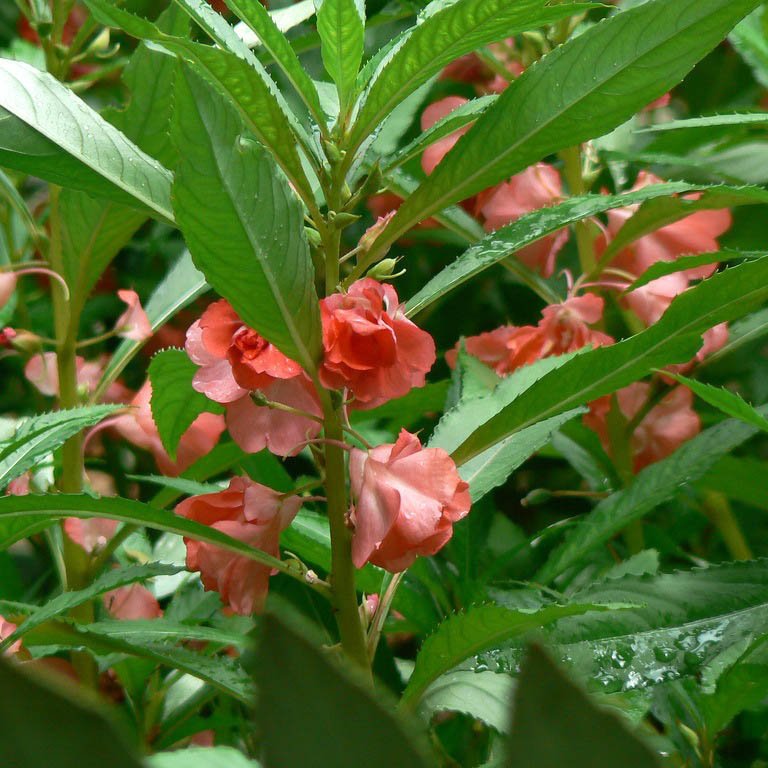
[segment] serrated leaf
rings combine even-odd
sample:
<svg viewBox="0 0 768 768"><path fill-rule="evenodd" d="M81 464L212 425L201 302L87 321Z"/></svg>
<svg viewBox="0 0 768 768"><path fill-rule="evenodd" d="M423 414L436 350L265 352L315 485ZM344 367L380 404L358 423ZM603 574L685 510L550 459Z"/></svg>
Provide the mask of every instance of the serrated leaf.
<svg viewBox="0 0 768 768"><path fill-rule="evenodd" d="M564 675L538 646L528 648L527 656L522 668L512 710L512 725L507 746L507 766L518 768L612 768L624 764L637 768L658 768L659 764L653 752L631 733L616 716L597 707L586 694Z"/></svg>
<svg viewBox="0 0 768 768"><path fill-rule="evenodd" d="M178 312L208 290L208 285L203 274L193 265L190 253L185 251L178 259L154 290L144 307L153 332L157 330ZM124 338L112 355L105 369L98 387L93 396L95 400L105 391L109 384L116 379L128 363L141 347L143 342Z"/></svg>
<svg viewBox="0 0 768 768"><path fill-rule="evenodd" d="M150 563L145 565L132 565L105 573L84 589L64 592L31 613L17 628L14 632L0 642L0 653L31 630L45 622L64 614L72 608L87 602L106 592L160 575L174 575L185 569L181 567L156 563Z"/></svg>
<svg viewBox="0 0 768 768"><path fill-rule="evenodd" d="M297 633L287 627L274 616L266 615L255 665L255 679L259 691L256 720L261 733L264 765L270 768L279 766L326 765L336 768L359 768L361 755L365 755L366 768L424 768L431 764L425 748L405 721L397 717L390 707L374 698L372 689L349 675L326 654L322 654ZM324 706L319 708L314 704L317 691L322 691Z"/></svg>
<svg viewBox="0 0 768 768"><path fill-rule="evenodd" d="M168 349L158 353L153 357L148 369L149 378L152 386L151 409L162 443L172 460L175 460L180 439L198 416L205 412L221 413L223 408L192 388L192 381L198 369L184 350Z"/></svg>
<svg viewBox="0 0 768 768"><path fill-rule="evenodd" d="M353 91L363 54L365 25L365 9L363 0L321 0L317 13L317 27L321 42L321 55L326 70L336 84L342 111L345 110Z"/></svg>
<svg viewBox="0 0 768 768"><path fill-rule="evenodd" d="M176 173L173 196L175 213L195 262L217 292L228 299L243 321L310 372L315 368L321 352L319 303L314 285L314 270L304 230L302 207L265 148L250 141L238 145L243 128L233 111L190 69L184 65L177 79L173 137L185 154Z"/></svg>
<svg viewBox="0 0 768 768"><path fill-rule="evenodd" d="M501 673L458 670L440 676L423 694L418 712L429 721L435 714L445 711L463 712L486 723L500 732L507 732L509 724L509 704L516 683L512 676Z"/></svg>
<svg viewBox="0 0 768 768"><path fill-rule="evenodd" d="M657 124L637 130L636 133L646 133L651 132L655 133L673 130L696 128L704 128L724 126L737 126L764 125L768 124L768 112L752 112L748 113L730 113L713 115L705 117L700 117L675 120Z"/></svg>
<svg viewBox="0 0 768 768"><path fill-rule="evenodd" d="M736 50L751 68L756 80L764 87L768 87L768 41L765 34L763 24L765 9L761 8L756 10L733 29L729 36L729 40Z"/></svg>
<svg viewBox="0 0 768 768"><path fill-rule="evenodd" d="M64 517L76 517L85 519L103 517L134 525L143 526L187 537L212 544L274 568L282 568L279 560L215 529L141 502L115 497L94 498L86 495L70 494L44 494L46 495L8 496L0 499L0 550L25 537L24 526L50 524Z"/></svg>
<svg viewBox="0 0 768 768"><path fill-rule="evenodd" d="M5 768L47 768L54 765L58 768L84 768L88 756L98 755L113 768L140 768L140 764L125 740L113 729L113 724L106 719L106 713L96 709L93 701L75 693L73 686L54 685L50 680L45 681L24 673L18 665L12 665L0 658L0 685L4 693L0 703L0 740L3 746L3 761Z"/></svg>
<svg viewBox="0 0 768 768"><path fill-rule="evenodd" d="M698 397L727 415L768 432L768 420L752 406L735 393L723 388L719 388L684 376L665 372L669 376L688 388Z"/></svg>
<svg viewBox="0 0 768 768"><path fill-rule="evenodd" d="M232 632L227 632L217 628L180 623L163 618L156 619L135 619L105 620L82 626L85 631L110 637L118 637L140 645L156 643L171 640L194 640L215 643L221 646L234 646L239 649L248 648L253 642L249 636Z"/></svg>
<svg viewBox="0 0 768 768"><path fill-rule="evenodd" d="M617 13L561 45L516 79L458 142L401 208L369 252L372 259L417 223L450 204L466 198L521 171L546 156L564 148L604 135L677 84L761 0L677 0L672 5L666 0L651 0L635 8Z"/></svg>
<svg viewBox="0 0 768 768"><path fill-rule="evenodd" d="M460 0L454 3L436 4L427 9L417 21L417 25L380 61L361 100L350 137L352 146L356 146L369 135L400 102L450 62L484 45L539 27L549 24L592 7L591 3L570 3L551 6L544 0Z"/></svg>
<svg viewBox="0 0 768 768"><path fill-rule="evenodd" d="M118 405L100 405L96 406L57 411L32 417L21 424L12 438L0 444L0 489L4 489L11 481L35 465L36 461L60 446L69 438L87 427L92 426L122 407Z"/></svg>
<svg viewBox="0 0 768 768"><path fill-rule="evenodd" d="M670 197L647 201L628 219L612 239L600 261L606 264L618 253L633 242L648 234L687 217L699 211L768 203L768 191L757 187L745 187L741 188L714 188L704 192L694 200L676 197Z"/></svg>
<svg viewBox="0 0 768 768"><path fill-rule="evenodd" d="M681 256L671 262L658 261L649 268L631 285L626 289L625 293L629 293L661 277L690 269L694 269L701 266L731 261L762 257L764 253L752 252L719 251L686 256Z"/></svg>
<svg viewBox="0 0 768 768"><path fill-rule="evenodd" d="M634 192L618 195L586 195L572 198L552 207L544 208L522 216L514 222L484 237L435 276L415 295L406 303L406 311L409 316L414 316L451 291L486 269L499 263L521 249L569 225L611 209L637 204L656 197L660 197L707 188L680 182L669 182L664 184L650 185Z"/></svg>
<svg viewBox="0 0 768 768"><path fill-rule="evenodd" d="M761 304L768 296L768 258L763 258L723 271L676 297L660 320L650 328L626 340L579 355L555 372L550 373L484 424L454 452L453 457L458 464L462 464L501 440L535 423L615 391L641 378L653 369L690 360L701 346L701 334L713 326L742 316Z"/></svg>
<svg viewBox="0 0 768 768"><path fill-rule="evenodd" d="M615 493L603 500L568 532L562 545L553 551L545 564L536 574L535 581L547 584L575 563L589 551L609 540L632 522L639 519L660 504L675 495L684 484L697 480L719 459L755 434L758 428L729 419L706 430L685 443L666 459L650 465L640 472L629 487Z"/></svg>
<svg viewBox="0 0 768 768"><path fill-rule="evenodd" d="M387 161L382 165L385 174L403 165L415 157L419 156L426 148L435 142L476 121L479 115L483 113L498 97L495 93L473 99L461 105L426 130L397 152Z"/></svg>
<svg viewBox="0 0 768 768"><path fill-rule="evenodd" d="M83 165L115 187L115 198L127 204L145 206L168 221L173 221L170 199L171 174L158 162L143 152L120 132L89 107L68 88L49 75L21 62L0 59L0 108L40 136L37 145L54 143L69 159L65 162ZM7 130L0 114L0 134ZM65 177L71 170L62 168ZM39 174L44 176L45 166Z"/></svg>
<svg viewBox="0 0 768 768"><path fill-rule="evenodd" d="M467 658L564 617L592 611L609 610L606 606L573 603L568 605L552 605L533 612L518 611L491 604L473 607L464 612L448 617L424 642L417 657L414 669L402 698L402 707L415 708L425 690L443 674L451 670Z"/></svg>
<svg viewBox="0 0 768 768"><path fill-rule="evenodd" d="M197 43L161 32L156 26L141 18L116 7L112 0L85 0L96 19L106 25L121 28L133 36L158 44L187 61L236 109L247 126L272 152L290 180L305 199L312 199L312 192L296 148L296 142L285 138L296 134L298 125L274 83L258 61L247 48L239 53Z"/></svg>
<svg viewBox="0 0 768 768"><path fill-rule="evenodd" d="M280 67L309 109L316 122L320 125L324 125L324 117L315 85L301 64L296 53L280 27L276 23L272 13L268 12L259 0L227 0L227 5L238 17L247 28L258 36L259 41ZM313 10L314 8L312 0L305 0ZM288 6L287 11L296 6Z"/></svg>

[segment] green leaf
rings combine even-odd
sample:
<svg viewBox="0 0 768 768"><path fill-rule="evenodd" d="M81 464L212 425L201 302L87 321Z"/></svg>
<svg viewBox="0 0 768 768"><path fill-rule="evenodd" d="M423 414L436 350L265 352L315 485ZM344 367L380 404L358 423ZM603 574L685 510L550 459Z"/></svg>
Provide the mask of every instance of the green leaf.
<svg viewBox="0 0 768 768"><path fill-rule="evenodd" d="M313 195L296 148L296 142L286 138L297 135L297 122L271 79L257 59L250 53L238 48L241 55L220 48L204 45L163 33L156 26L141 18L116 7L112 0L85 0L96 19L103 24L121 28L133 36L156 43L187 61L237 110L244 122L262 143L270 149L288 177L305 200L313 200Z"/></svg>
<svg viewBox="0 0 768 768"><path fill-rule="evenodd" d="M649 268L630 286L626 289L625 293L629 293L663 276L707 265L750 258L758 258L765 254L758 252L717 251L686 256L681 256L670 262L658 261Z"/></svg>
<svg viewBox="0 0 768 768"><path fill-rule="evenodd" d="M4 694L0 702L0 739L3 751L3 761L5 768L48 768L54 765L58 768L94 768L107 764L114 768L140 768L140 764L125 740L113 728L102 709L95 709L95 698L86 700L73 686L54 685L53 681L39 679L23 672L18 665L11 665L0 658L0 685Z"/></svg>
<svg viewBox="0 0 768 768"><path fill-rule="evenodd" d="M172 460L175 460L180 439L198 416L205 412L221 413L223 408L192 388L192 381L198 368L190 359L185 351L176 349L166 349L156 354L150 363L148 372L152 388L151 409L162 443Z"/></svg>
<svg viewBox="0 0 768 768"><path fill-rule="evenodd" d="M687 217L698 211L722 209L743 205L768 204L768 191L757 187L744 187L742 188L714 188L704 192L695 200L676 197L669 197L647 201L628 219L612 239L601 259L601 263L607 264L618 253L626 247L643 236Z"/></svg>
<svg viewBox="0 0 768 768"><path fill-rule="evenodd" d="M727 415L768 432L768 420L763 416L752 406L735 393L723 388L719 388L678 374L667 374L691 390L698 397Z"/></svg>
<svg viewBox="0 0 768 768"><path fill-rule="evenodd" d="M568 605L552 605L533 612L511 610L502 606L491 604L473 607L463 613L451 615L424 642L417 657L414 669L402 698L402 707L415 708L426 689L443 674L454 668L467 658L567 616L576 615L590 611L607 611L609 607L598 605L573 603Z"/></svg>
<svg viewBox="0 0 768 768"><path fill-rule="evenodd" d="M259 768L259 763L245 757L242 753L231 747L222 746L214 747L190 747L172 752L155 754L147 759L147 768Z"/></svg>
<svg viewBox="0 0 768 768"><path fill-rule="evenodd" d="M383 164L384 173L388 173L401 166L418 156L429 146L435 142L476 121L479 115L483 113L499 96L491 94L468 101L437 122L396 153L396 154Z"/></svg>
<svg viewBox="0 0 768 768"><path fill-rule="evenodd" d="M461 465L496 443L533 424L617 390L641 378L653 369L690 360L701 346L701 334L713 326L742 316L761 304L768 295L768 259L764 258L734 267L717 274L675 298L661 319L649 329L616 344L580 354L556 371L545 376L512 403L485 423L454 452L454 460Z"/></svg>
<svg viewBox="0 0 768 768"><path fill-rule="evenodd" d="M604 499L568 532L562 545L555 549L534 579L539 583L548 583L582 558L585 554L609 540L628 525L676 494L684 484L698 480L717 460L758 432L755 427L731 419L711 427L685 443L668 457L647 467L638 474L630 486Z"/></svg>
<svg viewBox="0 0 768 768"><path fill-rule="evenodd" d="M243 24L257 35L261 44L274 59L304 102L317 123L324 127L324 117L316 87L314 83L302 66L295 51L279 26L275 22L273 13L268 12L259 0L227 0L228 7L241 19ZM313 10L314 6L312 0L305 0Z"/></svg>
<svg viewBox="0 0 768 768"><path fill-rule="evenodd" d="M437 3L430 6L417 18L417 23L388 54L381 59L361 100L350 137L351 146L356 147L381 123L400 102L452 61L485 45L539 27L553 23L592 7L592 3L567 3L552 7L544 0L461 0L453 3Z"/></svg>
<svg viewBox="0 0 768 768"><path fill-rule="evenodd" d="M129 620L125 619L101 621L82 627L89 632L123 639L142 645L171 640L194 640L213 643L223 646L234 646L239 649L248 648L253 641L247 635L223 631L216 628L186 624L160 618Z"/></svg>
<svg viewBox="0 0 768 768"><path fill-rule="evenodd" d="M263 760L267 767L325 765L340 768L358 768L363 754L366 768L423 768L434 763L426 757L426 751L407 722L398 718L390 708L373 697L373 689L335 664L330 656L314 648L300 635L271 615L266 615L255 665L255 679L259 691L256 719L262 738ZM323 707L316 707L316 695L322 690Z"/></svg>
<svg viewBox="0 0 768 768"><path fill-rule="evenodd" d="M765 465L762 460L753 458L739 458L731 456L725 456L707 471L698 483L698 487L722 493L732 499L761 509L768 510L768 478L765 473Z"/></svg>
<svg viewBox="0 0 768 768"><path fill-rule="evenodd" d="M651 0L635 8L617 13L560 46L518 77L460 140L406 202L375 243L369 255L373 258L410 228L451 203L462 200L521 171L549 154L607 133L677 84L760 0L677 0L672 5L666 0Z"/></svg>
<svg viewBox="0 0 768 768"><path fill-rule="evenodd" d="M107 572L98 578L85 589L65 592L52 599L29 615L13 633L0 642L0 652L7 648L19 638L23 636L29 631L49 620L65 614L69 609L87 602L106 592L160 575L174 575L185 569L181 567L156 563L150 563L145 565L134 565Z"/></svg>
<svg viewBox="0 0 768 768"><path fill-rule="evenodd" d="M586 694L564 675L538 646L531 646L522 668L514 700L512 726L507 746L507 765L522 768L613 768L620 765L627 765L633 768L658 768L659 764L653 752L627 730L626 726L614 715L597 707Z"/></svg>
<svg viewBox="0 0 768 768"><path fill-rule="evenodd" d="M12 116L16 132L23 123L28 136L30 130L36 132L32 146L17 148L24 153L39 151L51 159L51 142L59 149L53 159L44 160L38 175L45 176L49 163L55 164L65 157L61 172L66 187L66 177L78 167L83 166L106 181L103 189L115 188L112 197L127 204L145 206L167 220L173 221L170 199L171 174L159 163L141 150L76 96L71 90L51 76L21 62L0 59L0 136L8 130L7 116ZM98 193L104 190L89 188L85 190ZM21 169L34 174L32 169ZM4 163L8 153L3 153Z"/></svg>
<svg viewBox="0 0 768 768"><path fill-rule="evenodd" d="M302 207L264 147L241 138L242 127L234 112L186 65L177 78L173 138L184 152L174 182L174 210L194 260L215 290L230 301L242 320L307 370L313 371L321 353L319 302L314 287L314 270L304 232Z"/></svg>
<svg viewBox="0 0 768 768"><path fill-rule="evenodd" d="M208 290L208 286L202 273L196 269L188 252L184 252L157 286L144 307L154 333L178 312ZM141 341L123 339L116 349L105 369L98 387L93 396L94 400L102 395L110 383L118 377L128 363L143 345Z"/></svg>
<svg viewBox="0 0 768 768"><path fill-rule="evenodd" d="M121 522L165 531L215 545L234 553L271 567L283 569L280 561L269 555L213 528L141 502L115 497L94 498L86 495L58 494L10 496L0 499L0 549L4 549L28 534L16 529L15 525L50 524L64 517L76 517L86 519L97 517L109 518Z"/></svg>
<svg viewBox="0 0 768 768"><path fill-rule="evenodd" d="M94 199L85 193L66 188L60 196L60 208L63 227L62 252L65 276L74 297L73 313L79 312L93 286L114 257L146 219L146 214L104 199ZM170 140L169 130L172 108L171 100L174 60L166 54L151 50L144 43L136 49L124 71L123 79L130 92L130 100L125 110L106 109L102 116L121 131L142 150L170 168L175 166L176 154ZM169 8L158 20L159 26L170 33L185 35L189 25L186 17L176 8Z"/></svg>
<svg viewBox="0 0 768 768"><path fill-rule="evenodd" d="M499 263L521 249L571 224L615 208L641 203L652 198L705 189L681 182L672 182L648 186L634 192L618 195L586 195L572 198L552 207L543 208L520 217L514 222L483 238L435 276L415 295L406 303L406 311L410 318L422 311L449 292L486 269Z"/></svg>
<svg viewBox="0 0 768 768"><path fill-rule="evenodd" d="M122 407L118 405L101 405L96 406L58 411L31 417L20 425L11 439L0 444L0 489L4 489L11 481L35 465L38 460L60 446L70 437L84 429L97 423Z"/></svg>
<svg viewBox="0 0 768 768"><path fill-rule="evenodd" d="M723 126L731 126L768 125L768 112L752 112L750 113L730 113L713 115L709 116L668 121L637 130L636 133L663 132L674 130L697 128L705 128Z"/></svg>
<svg viewBox="0 0 768 768"><path fill-rule="evenodd" d="M330 74L337 87L342 113L346 108L353 93L364 50L365 10L363 0L323 0L317 11L317 27L321 40L321 54L326 71Z"/></svg>
<svg viewBox="0 0 768 768"><path fill-rule="evenodd" d="M756 10L734 28L729 36L729 40L736 50L751 68L756 79L763 87L768 87L768 42L764 29L765 7Z"/></svg>
<svg viewBox="0 0 768 768"><path fill-rule="evenodd" d="M729 337L727 343L719 350L706 358L699 366L699 370L705 366L713 365L726 356L746 345L761 338L768 332L768 308L764 308L745 318L732 324L729 328Z"/></svg>
<svg viewBox="0 0 768 768"><path fill-rule="evenodd" d="M515 680L509 675L501 673L458 670L440 676L425 692L419 706L419 713L429 721L435 714L446 711L461 712L481 720L500 732L508 731L509 709L509 702L515 687Z"/></svg>

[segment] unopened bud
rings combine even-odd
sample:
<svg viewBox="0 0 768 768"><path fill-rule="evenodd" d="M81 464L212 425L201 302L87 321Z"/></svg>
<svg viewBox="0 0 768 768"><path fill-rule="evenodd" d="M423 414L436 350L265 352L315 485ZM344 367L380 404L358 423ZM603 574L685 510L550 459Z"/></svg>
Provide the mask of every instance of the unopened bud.
<svg viewBox="0 0 768 768"><path fill-rule="evenodd" d="M379 216L373 225L369 227L360 239L358 246L358 250L364 253L368 252L383 231L398 211L392 210L383 216Z"/></svg>
<svg viewBox="0 0 768 768"><path fill-rule="evenodd" d="M315 248L319 248L322 244L322 240L320 235L318 231L313 228L309 227L305 227L304 230L308 240L311 246Z"/></svg>
<svg viewBox="0 0 768 768"><path fill-rule="evenodd" d="M395 258L387 258L377 263L368 271L367 276L379 281L383 281L395 278L405 274L406 270L404 268L395 274L394 270L399 260Z"/></svg>
<svg viewBox="0 0 768 768"><path fill-rule="evenodd" d="M522 501L522 506L527 507L535 506L543 504L550 500L553 496L552 492L546 489L541 488L535 489L528 493Z"/></svg>
<svg viewBox="0 0 768 768"><path fill-rule="evenodd" d="M341 152L333 142L329 141L322 141L326 156L331 164L334 165L338 164L343 160L345 153Z"/></svg>
<svg viewBox="0 0 768 768"><path fill-rule="evenodd" d="M17 331L11 328L5 328L2 333L12 347L23 354L30 356L41 352L42 348L42 343L40 337L35 334L25 330Z"/></svg>
<svg viewBox="0 0 768 768"><path fill-rule="evenodd" d="M88 52L94 54L94 55L113 54L117 51L117 47L110 52L110 32L109 28L104 28L94 39L88 48Z"/></svg>
<svg viewBox="0 0 768 768"><path fill-rule="evenodd" d="M343 212L329 212L328 218L330 223L337 229L342 229L357 221L361 218L359 215Z"/></svg>

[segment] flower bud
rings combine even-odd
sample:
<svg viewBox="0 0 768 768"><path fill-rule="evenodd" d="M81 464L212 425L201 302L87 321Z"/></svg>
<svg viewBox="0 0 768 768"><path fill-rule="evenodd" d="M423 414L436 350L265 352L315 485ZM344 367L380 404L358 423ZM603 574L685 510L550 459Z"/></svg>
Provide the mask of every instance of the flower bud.
<svg viewBox="0 0 768 768"><path fill-rule="evenodd" d="M319 248L322 244L322 240L320 235L318 231L311 227L304 227L304 231L311 246L315 248Z"/></svg>
<svg viewBox="0 0 768 768"><path fill-rule="evenodd" d="M35 334L25 330L16 331L11 328L5 328L2 333L13 348L25 355L33 355L39 353L42 349L42 343L40 337Z"/></svg>
<svg viewBox="0 0 768 768"><path fill-rule="evenodd" d="M535 489L528 493L521 503L523 507L537 506L545 503L551 499L553 495L551 491L541 488Z"/></svg>
<svg viewBox="0 0 768 768"><path fill-rule="evenodd" d="M405 274L406 270L404 269L394 274L395 267L399 259L395 258L387 258L377 263L368 271L367 276L380 281L391 279Z"/></svg>

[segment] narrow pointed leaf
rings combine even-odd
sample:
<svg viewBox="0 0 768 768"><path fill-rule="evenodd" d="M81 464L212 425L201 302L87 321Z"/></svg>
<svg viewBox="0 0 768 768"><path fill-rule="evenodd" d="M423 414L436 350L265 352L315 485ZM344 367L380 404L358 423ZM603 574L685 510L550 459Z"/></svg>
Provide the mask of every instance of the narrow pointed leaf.
<svg viewBox="0 0 768 768"><path fill-rule="evenodd" d="M317 12L317 27L321 40L321 52L324 66L336 84L342 109L346 107L352 94L363 54L365 25L365 9L363 0L323 0Z"/></svg>
<svg viewBox="0 0 768 768"><path fill-rule="evenodd" d="M735 393L723 388L719 388L678 374L669 373L668 375L691 390L695 395L727 415L768 432L768 420L758 410Z"/></svg>
<svg viewBox="0 0 768 768"><path fill-rule="evenodd" d="M430 6L417 21L417 25L380 62L362 99L350 137L354 145L358 144L382 122L396 106L450 62L487 44L533 29L553 23L592 7L591 3L569 3L552 6L545 0L461 0L442 6Z"/></svg>
<svg viewBox="0 0 768 768"><path fill-rule="evenodd" d="M242 128L236 115L188 66L179 71L176 90L176 112L172 136L185 154L178 168L174 188L174 208L194 261L212 286L231 303L244 322L309 371L313 370L320 355L320 321L318 300L314 285L314 270L304 232L302 207L265 148L249 140L241 141Z"/></svg>
<svg viewBox="0 0 768 768"><path fill-rule="evenodd" d="M482 426L452 454L458 464L462 464L497 442L532 424L615 391L641 378L653 369L691 360L701 345L701 335L715 325L741 317L758 307L768 298L768 257L740 265L719 273L675 298L663 317L652 327L624 341L579 355L555 372L550 373Z"/></svg>
<svg viewBox="0 0 768 768"><path fill-rule="evenodd" d="M83 166L115 188L114 198L128 204L144 206L165 219L173 221L170 199L171 174L158 162L143 152L124 135L89 107L68 88L51 76L22 62L0 59L0 138L6 129L8 119L21 123L36 134L36 143L43 151L52 144L64 153L68 166ZM64 186L71 169L65 166L62 170ZM34 169L23 169L34 174Z"/></svg>
<svg viewBox="0 0 768 768"><path fill-rule="evenodd" d="M764 29L765 7L755 11L734 28L729 36L729 40L736 50L750 67L757 81L764 87L768 87L768 41Z"/></svg>
<svg viewBox="0 0 768 768"><path fill-rule="evenodd" d="M706 430L684 444L670 456L647 467L639 473L629 487L613 494L602 501L570 530L561 546L554 551L536 575L535 582L549 583L591 550L608 541L632 522L641 518L656 507L676 494L684 484L696 481L717 461L758 432L756 427L733 420L728 420Z"/></svg>
<svg viewBox="0 0 768 768"><path fill-rule="evenodd" d="M517 173L546 156L567 147L606 134L679 82L760 0L651 0L634 8L619 12L568 41L519 76L461 139L403 206L371 250L371 258L418 222L456 201L462 200Z"/></svg>
<svg viewBox="0 0 768 768"><path fill-rule="evenodd" d="M723 126L740 126L763 125L768 126L768 112L753 112L749 113L719 114L710 116L675 120L661 123L638 130L637 133L659 132L695 128L703 128Z"/></svg>
<svg viewBox="0 0 768 768"><path fill-rule="evenodd" d="M317 123L322 126L325 119L315 84L304 69L296 53L280 27L275 22L272 15L259 0L227 0L227 5L242 21L248 28L257 34L261 43L282 70L305 103ZM308 0L311 6L313 0Z"/></svg>

